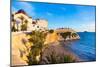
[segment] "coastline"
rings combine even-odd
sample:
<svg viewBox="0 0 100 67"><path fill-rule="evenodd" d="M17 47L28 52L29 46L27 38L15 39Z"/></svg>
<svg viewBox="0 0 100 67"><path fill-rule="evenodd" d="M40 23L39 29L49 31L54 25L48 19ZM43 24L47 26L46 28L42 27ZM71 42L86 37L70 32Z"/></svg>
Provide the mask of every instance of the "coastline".
<svg viewBox="0 0 100 67"><path fill-rule="evenodd" d="M65 46L64 48L65 42L60 40L61 41L57 40L58 38L57 36L57 39L53 37L58 35L53 35L51 38L51 36L48 38L53 39L54 39L52 43L49 39L48 42L50 44L46 44L43 48L42 53L42 57L41 55L42 59L41 57L40 60L39 64L50 64L61 63L70 63L75 62L79 62L81 59L77 56L71 51L68 49L67 50ZM29 64L25 61L29 61L28 60L27 56L30 52L26 50L31 48L31 46L28 41L28 38L30 37L27 37L25 32L19 32L21 33L17 32L19 33L12 33L12 40L13 38L12 45L12 50L13 48L12 56L18 58L16 57L20 58L20 61L23 61L22 65L27 65ZM13 58L12 57L12 62L15 62L11 64L14 65L18 65L16 64L20 65L18 62L18 60L16 60ZM71 60L67 60L66 62L65 61L64 59L67 59L63 57L65 57L69 56ZM53 61L48 61L48 59L51 59L52 58L56 61L55 62ZM20 57L22 52L24 51L26 53L23 53L23 57ZM23 38L27 43L26 45L23 41ZM66 40L68 42L71 40ZM52 57L51 57L49 56L54 56ZM18 44L19 42L19 46ZM60 60L59 58L60 56ZM16 53L17 52L19 53ZM48 57L50 58L47 58Z"/></svg>
<svg viewBox="0 0 100 67"><path fill-rule="evenodd" d="M59 43L58 45L57 43L52 43L52 44L49 44L49 46L45 48L44 48L44 51L42 53L44 53L42 54L42 60L40 61L40 64L56 64L51 62L50 62L50 60L48 61L48 58L47 57L49 57L49 59L51 59L50 54L51 56L54 55L56 60L58 60L58 62L57 63L72 63L72 62L79 62L80 61L82 61L76 54L68 49L66 49L63 45L65 45L64 43ZM64 62L63 59L60 60L60 59L57 59L57 57L63 57L63 56L66 56L67 57L67 56L70 56L71 59L74 60L71 62L69 61L69 62ZM61 61L59 62L59 61ZM52 60L51 61L52 61Z"/></svg>

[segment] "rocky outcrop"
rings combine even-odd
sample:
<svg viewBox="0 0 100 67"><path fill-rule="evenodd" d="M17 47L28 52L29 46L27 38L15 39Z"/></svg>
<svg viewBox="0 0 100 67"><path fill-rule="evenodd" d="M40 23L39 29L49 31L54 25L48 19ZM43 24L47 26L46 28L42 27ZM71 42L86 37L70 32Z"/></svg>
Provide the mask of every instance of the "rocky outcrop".
<svg viewBox="0 0 100 67"><path fill-rule="evenodd" d="M13 66L18 65L28 65L27 62L28 58L27 60L27 56L29 52L31 45L28 41L27 43L28 37L29 36L25 36L27 35L22 32L12 32L12 43L11 41L12 45L12 61L11 65Z"/></svg>
<svg viewBox="0 0 100 67"><path fill-rule="evenodd" d="M62 38L63 39L57 32L57 31L52 32L54 33L48 33L45 39L44 45L43 48L41 55L36 56L36 58L39 62L39 64L45 64L58 63L71 62L75 62L79 61L79 58L72 53L71 51L67 50L62 46L64 44L61 44L59 40ZM12 32L12 66L21 65L28 65L29 58L27 56L29 55L31 47L33 44L34 43L29 42L29 40L31 37L27 35L26 34L25 30L24 32Z"/></svg>
<svg viewBox="0 0 100 67"><path fill-rule="evenodd" d="M80 39L80 37L77 33L77 32L70 28L60 28L55 30L58 35L60 36L60 40L73 40Z"/></svg>
<svg viewBox="0 0 100 67"><path fill-rule="evenodd" d="M59 37L56 32L52 32L54 33L48 33L45 39L45 40L44 44L49 44L54 42L58 42L59 41Z"/></svg>

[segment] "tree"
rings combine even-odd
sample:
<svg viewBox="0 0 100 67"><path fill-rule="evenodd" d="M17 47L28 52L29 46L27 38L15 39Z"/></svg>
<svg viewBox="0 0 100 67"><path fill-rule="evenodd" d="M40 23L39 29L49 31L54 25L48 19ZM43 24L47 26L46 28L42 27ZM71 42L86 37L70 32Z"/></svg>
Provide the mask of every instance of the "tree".
<svg viewBox="0 0 100 67"><path fill-rule="evenodd" d="M72 35L71 33L72 37L76 37L77 35L77 33L72 33Z"/></svg>
<svg viewBox="0 0 100 67"><path fill-rule="evenodd" d="M14 19L13 18L12 23L11 31L15 32L16 31L15 24L16 24Z"/></svg>
<svg viewBox="0 0 100 67"><path fill-rule="evenodd" d="M71 33L72 32L63 32L65 33L60 33L60 34L64 39L65 41L66 37L69 37L70 39Z"/></svg>
<svg viewBox="0 0 100 67"><path fill-rule="evenodd" d="M51 29L50 31L49 29L49 33L53 33L55 31Z"/></svg>
<svg viewBox="0 0 100 67"><path fill-rule="evenodd" d="M42 56L42 51L44 44L45 36L43 32L35 31L33 31L30 35L29 33L30 38L29 39L29 43L30 41L33 45L31 48L30 52L28 56L29 61L28 62L29 65L38 64L40 62L36 59L37 58L35 57L40 55L40 60Z"/></svg>
<svg viewBox="0 0 100 67"><path fill-rule="evenodd" d="M22 31L27 31L27 27L28 21L26 19L24 23L22 23L21 28Z"/></svg>
<svg viewBox="0 0 100 67"><path fill-rule="evenodd" d="M24 23L24 17L22 15L20 18L22 22L21 23L21 31L24 31L25 28Z"/></svg>

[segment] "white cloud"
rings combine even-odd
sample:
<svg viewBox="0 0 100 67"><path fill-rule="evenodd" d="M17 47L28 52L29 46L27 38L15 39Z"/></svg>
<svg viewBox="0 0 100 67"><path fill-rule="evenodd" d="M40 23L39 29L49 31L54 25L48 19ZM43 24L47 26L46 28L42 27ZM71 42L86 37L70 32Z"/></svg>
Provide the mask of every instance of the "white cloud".
<svg viewBox="0 0 100 67"><path fill-rule="evenodd" d="M87 31L94 32L95 30L95 23L90 24L86 25L86 28L89 30Z"/></svg>
<svg viewBox="0 0 100 67"><path fill-rule="evenodd" d="M92 23L82 24L81 24L79 28L75 29L78 31L84 32L83 31L95 32L95 22L90 22Z"/></svg>

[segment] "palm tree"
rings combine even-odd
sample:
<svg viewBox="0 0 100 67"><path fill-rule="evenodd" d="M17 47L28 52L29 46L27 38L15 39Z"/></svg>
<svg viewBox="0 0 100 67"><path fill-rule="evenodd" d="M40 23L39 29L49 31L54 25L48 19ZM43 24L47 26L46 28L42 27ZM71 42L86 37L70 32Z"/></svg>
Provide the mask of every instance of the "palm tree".
<svg viewBox="0 0 100 67"><path fill-rule="evenodd" d="M24 25L23 27L24 21L24 17L22 15L20 18L22 22L20 23L22 24L21 27L21 31L23 31L23 29Z"/></svg>
<svg viewBox="0 0 100 67"><path fill-rule="evenodd" d="M28 21L26 19L25 21L22 25L22 31L27 31L27 27Z"/></svg>
<svg viewBox="0 0 100 67"><path fill-rule="evenodd" d="M25 30L27 30L28 21L26 19L25 22Z"/></svg>
<svg viewBox="0 0 100 67"><path fill-rule="evenodd" d="M30 35L31 39L30 37L29 42L33 43L33 46L31 48L30 53L28 57L29 61L28 60L29 65L36 64L40 63L39 62L38 60L37 62L36 56L40 55L40 61L42 56L42 51L44 43L45 38L44 40L45 36L43 32L35 31L33 31Z"/></svg>

